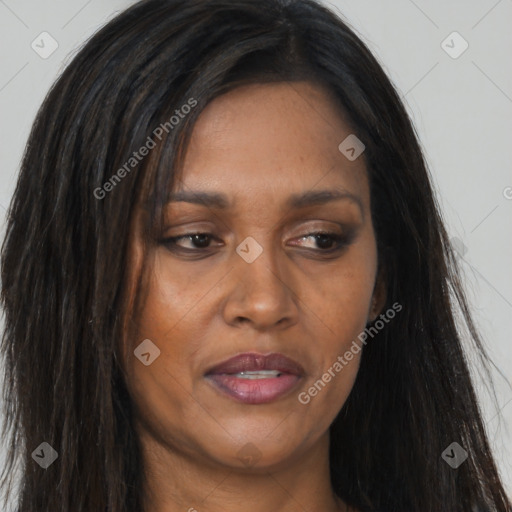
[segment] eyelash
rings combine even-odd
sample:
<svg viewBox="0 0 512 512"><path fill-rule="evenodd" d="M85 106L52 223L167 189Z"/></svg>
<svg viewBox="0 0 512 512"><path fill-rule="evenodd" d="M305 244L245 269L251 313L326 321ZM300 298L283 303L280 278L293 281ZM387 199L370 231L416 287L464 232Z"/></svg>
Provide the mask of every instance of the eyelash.
<svg viewBox="0 0 512 512"><path fill-rule="evenodd" d="M315 231L299 237L299 240L312 237L322 236L331 238L336 244L335 248L325 249L306 249L321 253L321 255L335 253L340 251L350 244L354 234L342 235L338 233L325 231ZM212 233L198 232L196 233L189 233L174 237L172 237L162 240L161 243L173 251L191 254L203 253L211 247L191 249L178 246L176 242L180 240L197 236L206 236L212 239L216 238Z"/></svg>

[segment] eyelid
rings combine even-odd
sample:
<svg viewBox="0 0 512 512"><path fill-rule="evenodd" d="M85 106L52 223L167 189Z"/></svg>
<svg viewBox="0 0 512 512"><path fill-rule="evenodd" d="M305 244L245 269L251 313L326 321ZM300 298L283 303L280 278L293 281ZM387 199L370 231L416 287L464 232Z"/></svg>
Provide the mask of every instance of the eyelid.
<svg viewBox="0 0 512 512"><path fill-rule="evenodd" d="M304 218L299 221L294 222L291 227L285 230L292 233L297 232L299 234L293 236L299 236L303 233L309 233L313 231L331 231L333 227L326 227L326 225L334 225L337 229L350 230L360 227L360 223L352 221L345 222L326 219L312 218L310 219ZM215 236L226 236L226 233L232 233L232 230L223 226L220 230L215 223L206 221L204 222L185 221L168 227L163 230L164 233L173 230L177 230L185 225L187 230L183 235L198 234L208 233L213 235L212 231L216 231ZM181 234L168 235L174 237L181 236ZM223 235L216 234L223 231ZM283 232L286 228L280 228Z"/></svg>
<svg viewBox="0 0 512 512"><path fill-rule="evenodd" d="M297 238L314 233L324 233L341 236L346 235L353 231L358 231L363 226L359 223L355 223L352 221L346 222L324 219L303 219L299 222L295 222L293 226L287 230L289 234L288 238ZM203 223L199 221L196 226L194 222L183 222L164 229L164 233L172 231L178 231L176 234L168 234L165 238L176 238L193 235L201 234L205 234L215 238L224 238L233 234L232 230L225 228L217 229L214 223L208 222ZM179 227L188 226L183 228L184 232L180 232ZM192 226L187 225L192 224Z"/></svg>
<svg viewBox="0 0 512 512"><path fill-rule="evenodd" d="M345 222L323 219L313 218L315 219L303 219L299 222L295 222L290 231L292 233L298 233L297 237L302 233L306 232L325 231L331 232L334 230L350 231L359 227L353 222Z"/></svg>

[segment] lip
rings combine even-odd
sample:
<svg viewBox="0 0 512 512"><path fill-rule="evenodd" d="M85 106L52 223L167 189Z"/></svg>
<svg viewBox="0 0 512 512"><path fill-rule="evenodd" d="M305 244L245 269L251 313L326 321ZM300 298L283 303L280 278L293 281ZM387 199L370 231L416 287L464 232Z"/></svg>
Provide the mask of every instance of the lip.
<svg viewBox="0 0 512 512"><path fill-rule="evenodd" d="M219 391L237 401L249 404L261 404L271 402L286 394L294 388L305 374L303 367L295 361L279 353L273 353L265 355L252 352L239 354L210 368L205 374L205 378ZM274 377L258 379L249 379L233 375L245 371L257 371L259 370L276 370L282 373L279 377Z"/></svg>
<svg viewBox="0 0 512 512"><path fill-rule="evenodd" d="M239 354L216 365L207 370L206 375L215 374L232 374L244 371L271 370L277 370L281 372L300 376L304 375L304 370L300 364L292 359L279 353L261 354L254 352L248 352Z"/></svg>

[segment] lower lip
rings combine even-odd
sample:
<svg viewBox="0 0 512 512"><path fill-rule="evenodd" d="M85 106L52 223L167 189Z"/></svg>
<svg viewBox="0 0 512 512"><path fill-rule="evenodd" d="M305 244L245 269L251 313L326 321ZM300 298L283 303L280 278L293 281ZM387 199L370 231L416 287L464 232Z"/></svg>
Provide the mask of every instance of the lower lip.
<svg viewBox="0 0 512 512"><path fill-rule="evenodd" d="M295 387L300 378L299 376L291 374L284 374L279 377L258 379L245 379L229 375L223 375L215 374L206 376L208 380L213 383L216 388L235 400L249 404L261 404L271 402L282 396Z"/></svg>

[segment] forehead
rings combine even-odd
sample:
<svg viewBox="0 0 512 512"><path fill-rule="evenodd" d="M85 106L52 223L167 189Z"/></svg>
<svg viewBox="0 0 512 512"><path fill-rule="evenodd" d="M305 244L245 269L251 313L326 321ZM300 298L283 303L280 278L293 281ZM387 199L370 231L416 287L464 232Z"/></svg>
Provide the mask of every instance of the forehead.
<svg viewBox="0 0 512 512"><path fill-rule="evenodd" d="M307 82L254 84L235 89L213 100L200 115L195 125L175 191L194 189L223 191L226 195L241 199L251 196L264 200L275 201L279 195L298 193L315 188L334 188L360 195L364 201L368 193L364 155L351 162L337 149L341 142L352 133L352 127L345 121L346 116L327 90Z"/></svg>

